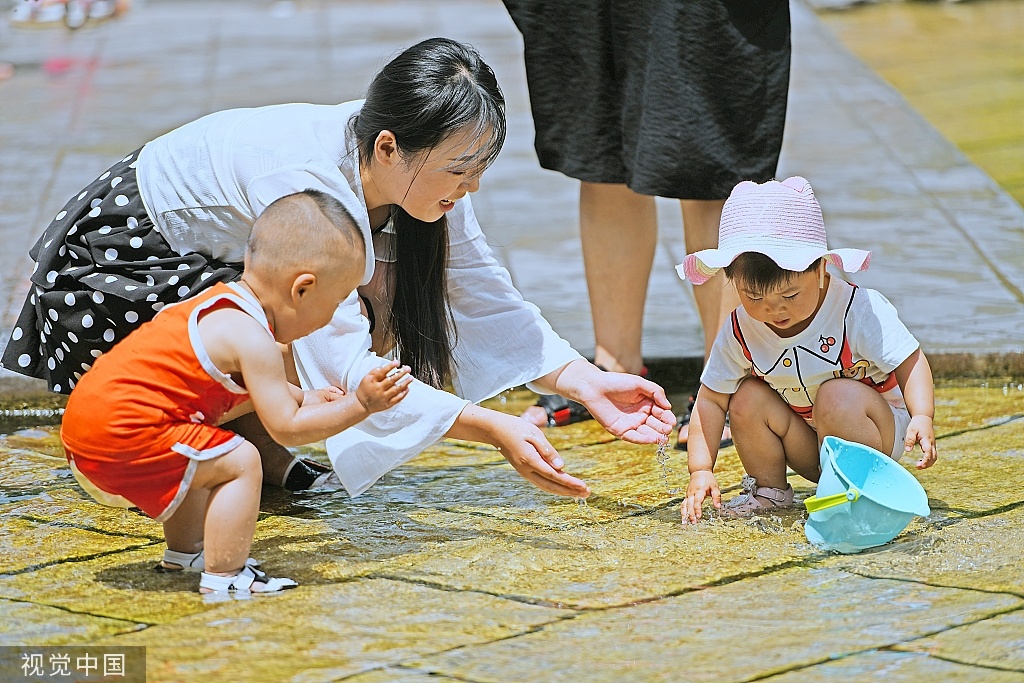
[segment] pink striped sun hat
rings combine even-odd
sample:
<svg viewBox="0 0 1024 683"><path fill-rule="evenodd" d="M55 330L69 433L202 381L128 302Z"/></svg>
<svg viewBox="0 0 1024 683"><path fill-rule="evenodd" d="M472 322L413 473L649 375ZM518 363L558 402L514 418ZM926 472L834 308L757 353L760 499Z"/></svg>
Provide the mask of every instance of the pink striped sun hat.
<svg viewBox="0 0 1024 683"><path fill-rule="evenodd" d="M684 262L676 267L679 277L696 285L703 284L743 252L758 252L767 256L783 269L799 272L821 257L844 272L856 272L868 268L871 252L857 249L828 249L822 213L809 182L802 177L794 176L780 182L774 180L760 184L745 180L735 186L724 206L719 231L719 247L696 252L685 257Z"/></svg>

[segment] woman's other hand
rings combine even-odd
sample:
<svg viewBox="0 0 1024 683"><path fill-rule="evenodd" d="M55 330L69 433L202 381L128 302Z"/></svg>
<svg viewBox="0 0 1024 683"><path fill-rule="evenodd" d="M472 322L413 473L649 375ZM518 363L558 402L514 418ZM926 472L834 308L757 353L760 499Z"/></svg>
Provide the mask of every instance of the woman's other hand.
<svg viewBox="0 0 1024 683"><path fill-rule="evenodd" d="M562 471L564 462L539 428L520 418L469 403L463 410L447 433L446 437L488 443L496 446L502 454L521 476L542 490L562 496L587 497L590 493L589 487L582 481Z"/></svg>
<svg viewBox="0 0 1024 683"><path fill-rule="evenodd" d="M564 462L539 428L515 416L496 413L494 429L495 444L506 459L520 475L541 489L558 495L584 498L590 495L590 489L584 482L562 471Z"/></svg>

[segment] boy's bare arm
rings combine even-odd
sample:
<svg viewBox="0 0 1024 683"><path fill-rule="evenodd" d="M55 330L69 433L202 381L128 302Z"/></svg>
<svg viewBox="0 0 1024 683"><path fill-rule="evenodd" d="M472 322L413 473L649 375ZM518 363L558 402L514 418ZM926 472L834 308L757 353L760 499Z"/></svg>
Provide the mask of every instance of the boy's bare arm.
<svg viewBox="0 0 1024 683"><path fill-rule="evenodd" d="M922 450L922 458L915 464L920 470L929 467L935 462L937 457L933 424L934 408L934 386L930 366L924 354L918 349L894 370L911 418L908 428L905 443L905 451L910 452L915 444L919 442Z"/></svg>
<svg viewBox="0 0 1024 683"><path fill-rule="evenodd" d="M221 309L206 315L199 323L200 335L214 364L225 373L240 375L249 394L256 412L271 438L285 446L300 445L321 440L352 426L367 417L371 411L364 407L354 395L345 395L336 400L302 406L302 393L287 381L284 364L279 347L258 322L246 314L233 309Z"/></svg>

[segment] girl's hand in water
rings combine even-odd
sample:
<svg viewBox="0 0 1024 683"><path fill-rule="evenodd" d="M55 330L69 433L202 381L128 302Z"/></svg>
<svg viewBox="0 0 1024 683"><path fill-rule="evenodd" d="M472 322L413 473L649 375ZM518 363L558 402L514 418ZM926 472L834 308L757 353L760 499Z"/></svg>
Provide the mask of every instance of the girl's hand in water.
<svg viewBox="0 0 1024 683"><path fill-rule="evenodd" d="M715 508L722 508L720 489L714 474L707 470L699 470L692 473L687 490L687 495L681 506L682 523L685 525L689 523L697 523L702 515L702 506L705 499L710 495Z"/></svg>
<svg viewBox="0 0 1024 683"><path fill-rule="evenodd" d="M905 452L909 454L917 442L921 445L922 456L916 463L917 469L924 469L933 465L936 461L937 457L935 445L935 439L932 418L926 415L918 415L913 417L909 423L905 439Z"/></svg>

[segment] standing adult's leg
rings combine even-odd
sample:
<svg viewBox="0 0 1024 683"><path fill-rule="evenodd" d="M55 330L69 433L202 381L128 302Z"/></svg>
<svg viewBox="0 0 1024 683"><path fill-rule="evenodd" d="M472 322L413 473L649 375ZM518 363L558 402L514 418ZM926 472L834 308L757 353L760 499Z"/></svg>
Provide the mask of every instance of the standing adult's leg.
<svg viewBox="0 0 1024 683"><path fill-rule="evenodd" d="M724 320L740 303L734 288L728 281L723 272L719 271L713 278L704 284L693 289L704 334L704 356L706 362L715 338ZM725 200L681 200L685 246L688 254L705 249L717 248L720 219Z"/></svg>
<svg viewBox="0 0 1024 683"><path fill-rule="evenodd" d="M737 293L722 271L705 283L693 288L704 337L704 361L708 358L716 336L728 315L740 304ZM725 200L681 200L685 245L687 254L709 248L717 248L719 225ZM677 439L679 448L688 441L688 421L684 416ZM725 444L731 437L731 427L727 422L723 438Z"/></svg>
<svg viewBox="0 0 1024 683"><path fill-rule="evenodd" d="M624 185L582 182L580 189L580 228L582 249L596 342L595 363L609 370L639 374L643 366L641 342L645 300L657 242L657 217L654 197L637 194Z"/></svg>

